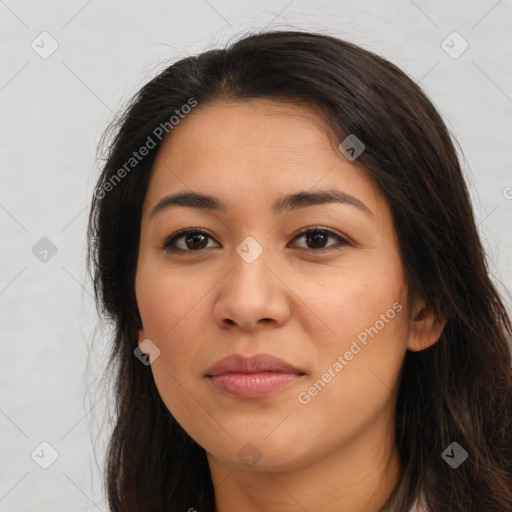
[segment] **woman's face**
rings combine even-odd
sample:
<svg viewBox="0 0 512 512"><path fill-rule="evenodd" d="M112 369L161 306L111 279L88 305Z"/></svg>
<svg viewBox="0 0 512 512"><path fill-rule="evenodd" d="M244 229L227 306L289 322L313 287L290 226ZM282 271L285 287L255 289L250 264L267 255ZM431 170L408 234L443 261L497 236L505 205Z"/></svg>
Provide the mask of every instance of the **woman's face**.
<svg viewBox="0 0 512 512"><path fill-rule="evenodd" d="M395 239L391 210L375 186L339 151L334 149L321 121L309 108L264 99L244 101L217 101L197 108L174 128L158 153L144 206L135 292L143 324L140 340L149 339L161 351L150 367L165 406L192 438L206 450L210 459L238 469L283 470L305 465L332 454L346 452L366 437L392 439L396 390L399 370L411 337L403 269ZM193 193L215 197L214 205L211 200L161 202L170 195ZM263 354L275 356L290 365L275 364L264 358L247 363L246 358ZM232 354L242 356L228 364L214 365ZM181 235L171 242L172 235L183 230L201 233Z"/></svg>

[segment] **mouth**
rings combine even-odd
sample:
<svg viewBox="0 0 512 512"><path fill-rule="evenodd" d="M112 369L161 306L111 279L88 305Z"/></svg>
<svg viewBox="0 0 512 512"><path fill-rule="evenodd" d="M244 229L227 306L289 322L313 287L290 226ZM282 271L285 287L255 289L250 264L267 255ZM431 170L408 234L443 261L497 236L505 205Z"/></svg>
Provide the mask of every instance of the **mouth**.
<svg viewBox="0 0 512 512"><path fill-rule="evenodd" d="M249 358L236 354L221 360L208 370L205 376L216 390L228 395L240 398L262 398L291 385L299 380L306 374L301 370L281 359L269 354L258 354Z"/></svg>

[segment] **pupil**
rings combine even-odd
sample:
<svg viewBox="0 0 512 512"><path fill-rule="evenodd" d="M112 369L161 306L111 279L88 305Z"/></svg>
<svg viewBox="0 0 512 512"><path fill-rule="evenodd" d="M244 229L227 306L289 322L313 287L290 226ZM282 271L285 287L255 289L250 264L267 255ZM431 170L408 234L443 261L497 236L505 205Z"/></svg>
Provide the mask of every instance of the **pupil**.
<svg viewBox="0 0 512 512"><path fill-rule="evenodd" d="M325 233L320 232L316 232L314 233L309 235L308 238L308 243L312 243L312 245L315 245L322 246L325 241L324 239L326 235L325 234Z"/></svg>
<svg viewBox="0 0 512 512"><path fill-rule="evenodd" d="M193 246L196 243L200 244L199 248L203 248L206 244L206 238L203 234L199 233L195 233L186 238L187 247L190 249L198 248ZM202 244L200 243L202 242L198 241L199 237L203 239ZM191 242L192 248L188 243Z"/></svg>

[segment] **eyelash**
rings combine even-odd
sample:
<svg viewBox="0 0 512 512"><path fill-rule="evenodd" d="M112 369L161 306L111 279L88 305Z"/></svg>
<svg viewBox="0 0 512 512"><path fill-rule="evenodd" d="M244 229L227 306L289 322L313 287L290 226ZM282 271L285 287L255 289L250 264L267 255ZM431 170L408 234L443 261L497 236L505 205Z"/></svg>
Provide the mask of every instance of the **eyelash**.
<svg viewBox="0 0 512 512"><path fill-rule="evenodd" d="M335 250L340 250L343 246L350 245L348 241L336 232L328 228L320 226L315 226L304 228L292 239L294 241L303 236L312 233L321 233L336 238L341 246L336 248L336 244L328 247L316 249L312 249L301 247L297 249L320 253ZM188 229L181 230L167 238L162 247L163 251L175 253L200 253L208 249L200 249L196 250L184 249L173 246L176 241L186 235L195 234L201 234L213 239L213 237L208 233L198 228L186 228Z"/></svg>

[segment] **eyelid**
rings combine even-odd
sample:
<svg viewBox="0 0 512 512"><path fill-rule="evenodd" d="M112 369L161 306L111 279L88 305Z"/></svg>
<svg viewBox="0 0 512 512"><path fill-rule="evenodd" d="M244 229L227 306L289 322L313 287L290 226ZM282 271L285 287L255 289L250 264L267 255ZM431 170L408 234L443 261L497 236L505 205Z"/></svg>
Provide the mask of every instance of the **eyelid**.
<svg viewBox="0 0 512 512"><path fill-rule="evenodd" d="M165 239L161 250L172 252L193 253L201 253L208 249L201 249L196 251L181 249L173 246L172 244L183 235L191 233L197 233L206 235L218 244L218 243L213 235L203 228L195 227L190 227L181 229ZM343 246L348 245L353 245L349 239L345 236L331 228L317 225L303 227L292 237L292 242L296 240L305 234L312 232L323 232L330 236L337 238L339 241L337 245L342 244ZM328 247L315 249L300 247L298 249L314 253L320 253L338 249L340 247L329 246Z"/></svg>
<svg viewBox="0 0 512 512"><path fill-rule="evenodd" d="M172 247L172 243L182 236L189 233L196 233L205 234L217 243L218 243L213 235L209 232L203 228L195 227L188 227L180 230L174 233L165 239L162 245L161 249L165 251L170 251L174 249L176 252L180 252L180 248ZM189 251L181 250L181 252L187 252L192 253L196 252L198 253L202 251Z"/></svg>
<svg viewBox="0 0 512 512"><path fill-rule="evenodd" d="M347 244L350 243L347 237L346 237L334 229L319 225L315 225L313 226L308 226L303 228L294 236L293 240L309 232L323 232L335 237L337 237Z"/></svg>

